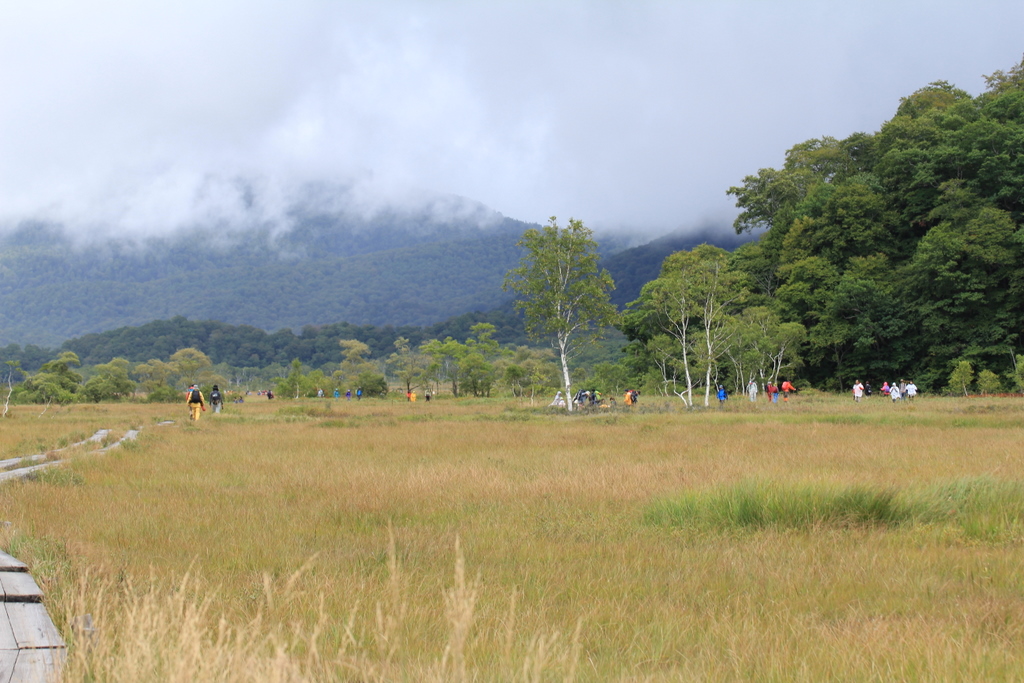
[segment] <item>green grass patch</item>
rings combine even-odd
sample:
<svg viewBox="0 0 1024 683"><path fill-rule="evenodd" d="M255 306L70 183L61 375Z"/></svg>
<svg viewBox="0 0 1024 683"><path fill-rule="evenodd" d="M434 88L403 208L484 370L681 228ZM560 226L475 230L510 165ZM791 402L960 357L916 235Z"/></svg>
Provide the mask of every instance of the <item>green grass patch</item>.
<svg viewBox="0 0 1024 683"><path fill-rule="evenodd" d="M704 491L687 492L679 497L655 503L644 512L644 521L652 525L718 531L746 529L809 529L819 527L874 527L893 528L908 525L945 525L957 527L964 538L992 542L1020 539L1024 534L1024 482L978 477L903 491L889 487L855 486L831 486L823 484L786 485L760 481L751 481Z"/></svg>
<svg viewBox="0 0 1024 683"><path fill-rule="evenodd" d="M35 471L26 476L26 480L59 487L82 486L85 484L85 478L79 473L60 466Z"/></svg>
<svg viewBox="0 0 1024 683"><path fill-rule="evenodd" d="M330 403L321 404L286 406L280 408L276 411L277 415L287 418L301 417L316 418L330 417L333 413Z"/></svg>

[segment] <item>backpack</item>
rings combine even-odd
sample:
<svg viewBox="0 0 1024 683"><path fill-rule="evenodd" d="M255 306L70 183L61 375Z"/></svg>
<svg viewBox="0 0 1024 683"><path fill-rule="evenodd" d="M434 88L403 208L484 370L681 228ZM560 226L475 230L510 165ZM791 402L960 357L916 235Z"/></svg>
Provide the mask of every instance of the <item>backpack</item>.
<svg viewBox="0 0 1024 683"><path fill-rule="evenodd" d="M219 402L221 399L221 395L219 391L218 390L214 390L213 392L212 390L210 397L212 402Z"/></svg>
<svg viewBox="0 0 1024 683"><path fill-rule="evenodd" d="M190 396L189 403L201 403L202 401L201 395L199 389L193 389Z"/></svg>

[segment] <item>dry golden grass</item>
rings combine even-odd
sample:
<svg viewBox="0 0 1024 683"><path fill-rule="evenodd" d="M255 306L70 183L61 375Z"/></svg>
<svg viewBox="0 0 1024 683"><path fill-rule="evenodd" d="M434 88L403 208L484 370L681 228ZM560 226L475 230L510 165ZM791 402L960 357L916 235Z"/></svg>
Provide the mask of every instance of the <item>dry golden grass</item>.
<svg viewBox="0 0 1024 683"><path fill-rule="evenodd" d="M781 407L735 401L722 410L679 412L677 404L645 400L638 411L569 416L498 401L246 403L192 427L181 423L185 406L75 406L36 418L39 409L21 407L0 426L3 442L49 447L74 434L144 425L138 446L74 459L72 474L0 487L0 509L14 531L6 546L30 563L47 592L51 611L67 635L72 618L93 613L98 629L89 646L76 640L66 671L69 680L686 680L691 679L866 680L1003 679L1024 677L1024 553L1016 536L985 544L942 526L735 531L673 529L643 522L649 505L689 489L708 490L750 480L909 488L979 476L1024 482L1021 442L1024 411L1018 399L971 400L920 399L915 406L807 395ZM180 420L174 427L154 426L167 416Z"/></svg>

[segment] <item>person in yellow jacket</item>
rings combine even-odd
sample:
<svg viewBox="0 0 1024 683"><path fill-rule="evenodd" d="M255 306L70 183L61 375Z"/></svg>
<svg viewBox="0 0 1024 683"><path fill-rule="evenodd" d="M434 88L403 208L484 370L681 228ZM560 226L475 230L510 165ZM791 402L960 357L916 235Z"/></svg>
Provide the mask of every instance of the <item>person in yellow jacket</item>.
<svg viewBox="0 0 1024 683"><path fill-rule="evenodd" d="M206 410L204 398L198 386L194 384L189 389L186 395L186 402L190 410L190 419L193 423L199 420L201 412Z"/></svg>

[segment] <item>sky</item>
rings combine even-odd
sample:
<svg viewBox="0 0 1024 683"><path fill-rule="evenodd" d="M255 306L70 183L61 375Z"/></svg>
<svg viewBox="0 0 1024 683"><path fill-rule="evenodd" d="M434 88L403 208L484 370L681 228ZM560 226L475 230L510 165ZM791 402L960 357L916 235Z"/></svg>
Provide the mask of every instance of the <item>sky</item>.
<svg viewBox="0 0 1024 683"><path fill-rule="evenodd" d="M780 166L788 147L811 138L875 131L894 114L900 98L936 80L946 80L976 95L984 90L983 75L1013 67L1024 55L1024 1L977 0L973 2L817 0L529 1L159 0L0 0L0 230L31 220L58 222L79 234L149 235L193 225L279 221L304 183L338 183L352 188L352 201L365 211L438 193L479 201L509 217L534 222L575 217L598 230L627 230L646 235L732 222L737 212L726 190L763 167Z"/></svg>

